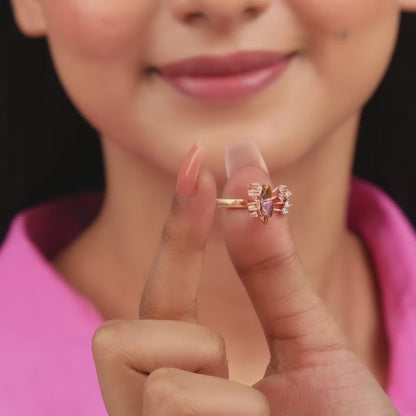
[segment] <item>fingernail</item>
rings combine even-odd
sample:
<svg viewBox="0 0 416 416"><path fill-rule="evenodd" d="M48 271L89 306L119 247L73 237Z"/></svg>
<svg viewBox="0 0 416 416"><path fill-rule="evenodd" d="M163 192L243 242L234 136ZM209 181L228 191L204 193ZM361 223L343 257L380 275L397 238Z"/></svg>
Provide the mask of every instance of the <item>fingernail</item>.
<svg viewBox="0 0 416 416"><path fill-rule="evenodd" d="M225 152L225 163L227 178L229 178L233 172L242 167L252 165L257 166L261 168L268 174L269 174L266 164L261 154L253 140L243 140L238 142L237 142L226 145Z"/></svg>
<svg viewBox="0 0 416 416"><path fill-rule="evenodd" d="M177 181L176 192L179 198L189 198L192 194L196 186L198 176L202 160L203 152L203 148L201 142L196 142L191 148L188 153L185 160L182 165L179 171Z"/></svg>

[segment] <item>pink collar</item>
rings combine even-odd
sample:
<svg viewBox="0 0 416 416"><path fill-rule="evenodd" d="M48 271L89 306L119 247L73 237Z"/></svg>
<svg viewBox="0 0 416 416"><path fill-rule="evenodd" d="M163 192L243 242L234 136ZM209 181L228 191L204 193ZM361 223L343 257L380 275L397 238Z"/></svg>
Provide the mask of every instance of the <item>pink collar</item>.
<svg viewBox="0 0 416 416"><path fill-rule="evenodd" d="M348 221L350 229L355 230L362 236L371 254L378 278L381 295L385 326L390 348L388 395L396 405L401 415L416 415L416 261L416 236L415 231L407 218L392 199L377 186L358 178L353 178L349 202Z"/></svg>

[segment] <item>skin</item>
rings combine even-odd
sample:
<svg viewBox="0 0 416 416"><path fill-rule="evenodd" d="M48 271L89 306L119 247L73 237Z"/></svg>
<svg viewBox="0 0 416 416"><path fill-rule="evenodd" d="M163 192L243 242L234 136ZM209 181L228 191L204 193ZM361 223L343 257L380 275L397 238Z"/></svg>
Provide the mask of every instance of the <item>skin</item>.
<svg viewBox="0 0 416 416"><path fill-rule="evenodd" d="M307 414L312 408L319 415L395 414L381 387L386 387L387 352L380 311L380 302L371 261L360 238L345 227L349 181L361 109L385 74L397 36L400 10L416 10L416 0L236 0L220 2L215 0L122 1L98 0L11 0L19 29L28 36L46 36L57 72L70 99L100 134L106 169L106 197L97 219L53 260L56 266L71 285L91 299L109 322L98 329L92 346L103 397L110 414L181 414L193 399L199 414ZM146 68L197 55L230 53L238 49L270 49L297 53L286 73L276 83L248 100L227 103L198 101L181 95ZM288 183L295 204L288 218L279 218L264 227L257 226L243 214L214 210L215 194L225 197L241 197L254 177L273 184ZM137 311L147 294L154 292L153 304L170 305L167 289L153 291L151 282L159 281L158 287L169 287L162 270L169 270L179 283L186 279L176 268L188 260L190 279L200 282L199 291L188 296L198 300L197 312L178 304L160 315ZM199 139L205 150L198 189L206 189L176 211L172 198L179 169L188 149ZM263 155L270 175L250 165L226 179L223 160L224 145L248 138L254 140ZM285 299L296 281L300 286L297 296L315 306L302 314L294 297L285 310L269 299ZM261 290L252 286L251 278L278 276L282 286L273 288L272 280ZM160 231L170 220L176 229L178 245L159 235ZM174 356L167 356L169 348L157 352L157 345L174 346L179 333L186 341ZM190 354L206 345L207 336L215 340L204 356L189 360ZM317 340L304 329L306 321L326 335ZM257 247L240 244L253 226ZM208 226L198 233L189 224L213 217ZM258 267L266 250L276 260ZM192 204L202 204L194 216L184 215ZM269 316L279 317L279 327L270 327ZM157 206L146 200L157 189ZM149 343L146 348L133 348L144 337ZM214 396L222 411L209 408ZM292 257L287 257L283 247L293 247ZM287 327L296 327L284 343ZM182 241L199 241L199 249ZM224 363L224 343L230 363ZM256 11L255 15L243 12L250 7ZM258 256L243 264L252 252ZM161 256L168 245L170 256ZM357 299L353 306L344 299ZM293 317L281 318L291 310Z"/></svg>

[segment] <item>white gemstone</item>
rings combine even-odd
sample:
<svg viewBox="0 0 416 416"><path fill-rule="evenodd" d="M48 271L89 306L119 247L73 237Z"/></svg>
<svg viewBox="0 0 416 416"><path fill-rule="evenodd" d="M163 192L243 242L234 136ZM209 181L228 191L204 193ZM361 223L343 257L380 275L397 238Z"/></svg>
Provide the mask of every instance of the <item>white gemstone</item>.
<svg viewBox="0 0 416 416"><path fill-rule="evenodd" d="M284 192L286 188L286 185L280 185L279 187L279 191L282 192Z"/></svg>
<svg viewBox="0 0 416 416"><path fill-rule="evenodd" d="M288 214L289 212L289 210L287 208L283 208L282 211L283 214Z"/></svg>
<svg viewBox="0 0 416 416"><path fill-rule="evenodd" d="M293 194L289 191L286 191L285 194L286 197L289 197Z"/></svg>

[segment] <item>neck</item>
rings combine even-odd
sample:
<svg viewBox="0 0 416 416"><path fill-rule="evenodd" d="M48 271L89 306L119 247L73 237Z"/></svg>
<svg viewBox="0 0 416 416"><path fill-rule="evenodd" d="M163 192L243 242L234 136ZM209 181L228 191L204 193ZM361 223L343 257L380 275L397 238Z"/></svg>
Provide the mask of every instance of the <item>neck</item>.
<svg viewBox="0 0 416 416"><path fill-rule="evenodd" d="M126 314L137 316L138 298L149 271L160 233L174 194L176 179L175 175L167 174L149 162L118 147L115 142L102 137L103 150L106 167L106 191L103 205L97 218L77 240L56 258L55 263L75 286L79 287L91 297L100 298L98 302L116 305L126 305ZM355 141L360 116L355 115L322 141L299 161L288 168L269 166L273 184L287 184L293 195L291 199L294 205L289 216L291 228L303 266L316 291L324 298L340 283L346 266L345 248L350 240L346 224L346 213ZM217 291L221 286L221 293L231 304L238 304L241 292L235 289L235 279L225 279L233 270L224 246L218 209L206 253L206 290ZM218 193L220 197L225 178L217 178Z"/></svg>

